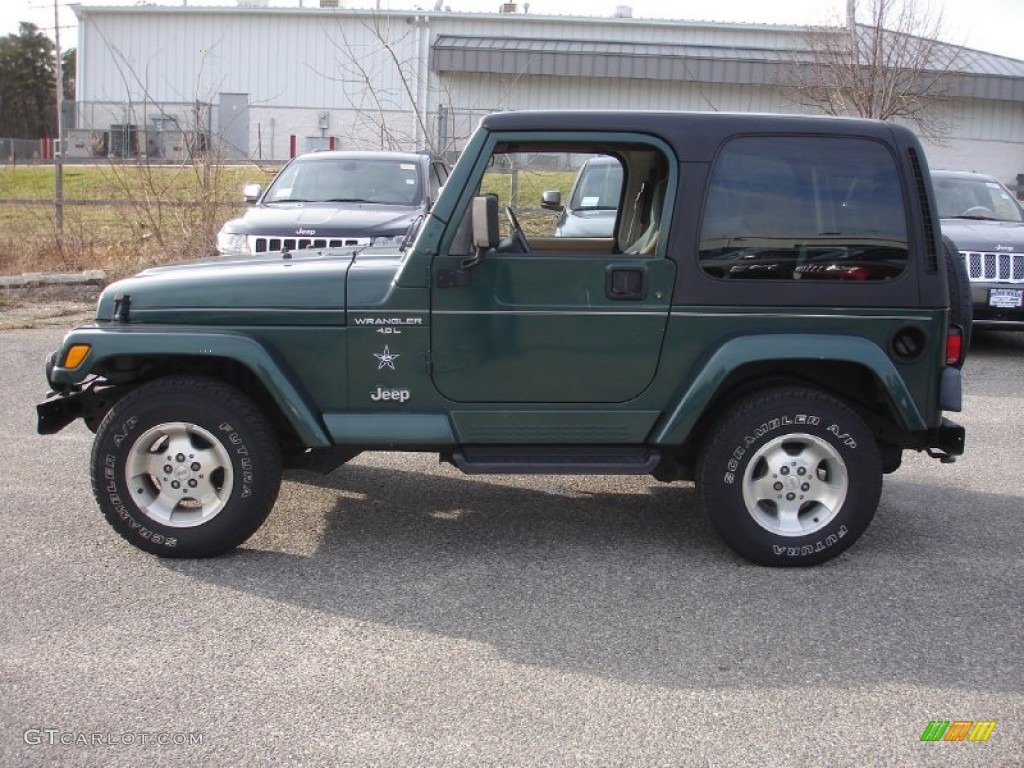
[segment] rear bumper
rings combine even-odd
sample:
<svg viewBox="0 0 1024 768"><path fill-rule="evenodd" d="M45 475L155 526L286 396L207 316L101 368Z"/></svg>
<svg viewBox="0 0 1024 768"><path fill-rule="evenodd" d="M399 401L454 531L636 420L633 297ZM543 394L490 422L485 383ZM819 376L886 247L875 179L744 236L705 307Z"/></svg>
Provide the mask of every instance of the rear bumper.
<svg viewBox="0 0 1024 768"><path fill-rule="evenodd" d="M931 445L928 451L929 455L939 459L944 462L951 462L964 453L966 438L964 427L944 417L941 424L934 433L930 441Z"/></svg>
<svg viewBox="0 0 1024 768"><path fill-rule="evenodd" d="M999 318L975 317L973 324L975 328L983 330L1024 331L1024 314L1017 318Z"/></svg>

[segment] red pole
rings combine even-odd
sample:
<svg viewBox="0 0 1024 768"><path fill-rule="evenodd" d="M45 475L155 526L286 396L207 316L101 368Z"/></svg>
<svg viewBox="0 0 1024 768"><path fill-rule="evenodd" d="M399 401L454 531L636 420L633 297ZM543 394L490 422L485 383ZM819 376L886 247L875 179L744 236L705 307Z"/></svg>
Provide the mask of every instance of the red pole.
<svg viewBox="0 0 1024 768"><path fill-rule="evenodd" d="M290 137L290 158L294 158L296 155L297 137L294 133Z"/></svg>

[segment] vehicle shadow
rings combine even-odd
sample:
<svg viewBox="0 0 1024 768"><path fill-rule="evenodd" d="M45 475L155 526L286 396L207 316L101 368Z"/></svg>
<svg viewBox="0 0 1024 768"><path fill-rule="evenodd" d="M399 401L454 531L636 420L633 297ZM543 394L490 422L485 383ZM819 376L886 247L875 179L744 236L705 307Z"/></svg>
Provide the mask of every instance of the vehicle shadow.
<svg viewBox="0 0 1024 768"><path fill-rule="evenodd" d="M987 357L1002 359L1011 359L1024 353L1024 324L1021 331L1003 331L976 329L972 332L971 345L968 354L968 364L973 354L983 354Z"/></svg>
<svg viewBox="0 0 1024 768"><path fill-rule="evenodd" d="M1020 577L1002 565L1020 561L1018 540L991 541L991 531L946 511L992 507L976 494L888 479L880 512L865 538L840 558L810 569L774 569L752 566L726 550L698 510L694 487L628 478L621 491L587 491L587 478L465 478L452 470L406 471L354 463L323 477L300 472L301 485L290 481L268 525L245 548L223 558L204 561L161 561L178 574L272 600L386 626L485 643L514 661L628 681L683 688L841 685L850 687L887 681L976 690L1018 690L1022 679L1019 612L1001 610ZM913 501L933 493L934 505ZM988 558L981 568L975 554L983 550Z"/></svg>
<svg viewBox="0 0 1024 768"><path fill-rule="evenodd" d="M1024 366L1024 332L1002 331L988 331L976 329L973 334L970 348L964 368L964 394L968 397L976 396L1017 397L1024 393L1024 389L1020 377L1007 376L1005 372L1006 366Z"/></svg>

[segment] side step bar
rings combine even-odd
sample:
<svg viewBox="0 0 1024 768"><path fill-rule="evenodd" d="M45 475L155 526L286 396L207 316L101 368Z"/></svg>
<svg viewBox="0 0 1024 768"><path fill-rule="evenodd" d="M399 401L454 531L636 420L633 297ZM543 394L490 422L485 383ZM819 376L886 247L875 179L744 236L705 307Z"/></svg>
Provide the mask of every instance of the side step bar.
<svg viewBox="0 0 1024 768"><path fill-rule="evenodd" d="M660 462L661 456L658 451L646 446L468 446L455 451L450 458L451 463L467 474L574 474L637 475L650 474Z"/></svg>

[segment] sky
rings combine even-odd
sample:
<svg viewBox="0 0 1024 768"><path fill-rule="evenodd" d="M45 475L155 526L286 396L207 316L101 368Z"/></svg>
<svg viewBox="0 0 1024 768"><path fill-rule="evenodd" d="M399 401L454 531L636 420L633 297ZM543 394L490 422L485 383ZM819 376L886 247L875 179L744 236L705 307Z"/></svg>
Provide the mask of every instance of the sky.
<svg viewBox="0 0 1024 768"><path fill-rule="evenodd" d="M846 0L784 0L780 2L761 0L595 0L517 0L521 7L528 2L530 14L611 16L618 5L632 6L634 18L655 18L796 25L833 24L845 16ZM944 33L941 37L948 42L1024 60L1024 0L914 0L918 7L941 11ZM62 50L74 46L77 40L76 19L69 0L0 0L0 36L17 33L20 21L32 22L54 40L55 4L60 24L60 42ZM433 8L434 0L341 0L342 7ZM495 12L501 0L442 0L452 11ZM234 0L146 0L158 5L235 6ZM319 6L319 0L269 0L270 6ZM83 0L82 5L134 5L138 0ZM860 0L861 7L865 7L870 0Z"/></svg>

